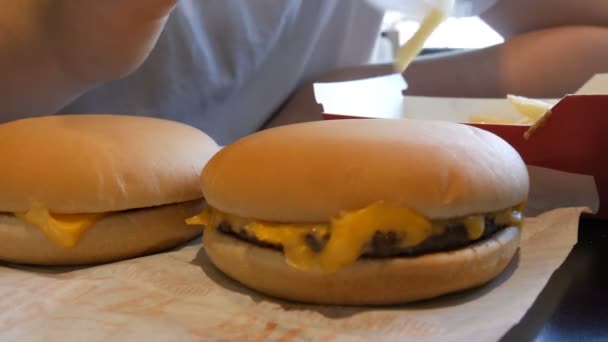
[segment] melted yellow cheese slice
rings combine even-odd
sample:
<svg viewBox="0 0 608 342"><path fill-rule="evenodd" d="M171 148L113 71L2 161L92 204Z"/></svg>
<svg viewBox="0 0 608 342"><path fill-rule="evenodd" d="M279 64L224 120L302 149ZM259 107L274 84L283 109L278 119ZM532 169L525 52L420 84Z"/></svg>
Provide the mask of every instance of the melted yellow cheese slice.
<svg viewBox="0 0 608 342"><path fill-rule="evenodd" d="M256 221L224 213L208 207L201 214L186 220L190 224L203 224L209 229L215 229L225 221L233 229L254 237L260 241L282 246L287 264L295 268L307 271L318 269L324 272L334 272L356 261L362 254L366 245L377 231L397 234L402 247L416 246L432 236L444 233L447 222L455 222L463 224L470 240L476 240L482 237L485 230L485 215L473 215L450 221L440 222L431 222L423 216L409 209L381 202L378 202L360 210L343 213L326 224L288 224ZM493 214L496 224L519 226L521 222L520 208L506 210ZM320 252L313 251L306 241L308 235L313 235L319 241L330 238Z"/></svg>
<svg viewBox="0 0 608 342"><path fill-rule="evenodd" d="M320 264L322 271L333 272L357 260L362 253L364 244L371 240L376 231L393 232L399 235L404 246L415 246L425 240L433 234L433 224L422 216L409 209L379 202L365 208L354 212L346 213L331 221L331 237L324 249L320 254Z"/></svg>
<svg viewBox="0 0 608 342"><path fill-rule="evenodd" d="M22 220L37 227L52 241L59 246L66 248L75 246L84 232L93 225L105 215L104 213L82 214L51 214L46 208L33 208L25 213L16 213L15 215Z"/></svg>
<svg viewBox="0 0 608 342"><path fill-rule="evenodd" d="M485 217L481 215L470 215L472 216L465 217L462 222L464 225L470 240L476 240L480 238L483 234L485 230Z"/></svg>

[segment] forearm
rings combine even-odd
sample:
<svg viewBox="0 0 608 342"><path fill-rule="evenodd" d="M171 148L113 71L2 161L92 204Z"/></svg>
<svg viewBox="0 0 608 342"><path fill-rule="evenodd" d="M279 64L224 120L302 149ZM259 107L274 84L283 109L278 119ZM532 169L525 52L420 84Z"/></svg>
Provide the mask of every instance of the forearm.
<svg viewBox="0 0 608 342"><path fill-rule="evenodd" d="M18 0L0 0L0 52L0 74L4 76L0 81L0 121L23 115L36 115L54 112L86 90L98 84L127 75L141 64L153 47L165 21L176 0Z"/></svg>
<svg viewBox="0 0 608 342"><path fill-rule="evenodd" d="M416 95L482 97L501 97L511 93L535 97L560 97L579 88L583 83L595 73L608 72L608 29L599 27L562 27L532 32L518 36L499 45L480 50L419 59L406 70L405 77L408 82L408 93Z"/></svg>
<svg viewBox="0 0 608 342"><path fill-rule="evenodd" d="M608 27L608 8L606 0L509 0L499 0L493 7L481 15L482 19L506 39L529 32L557 27L576 26L593 26Z"/></svg>

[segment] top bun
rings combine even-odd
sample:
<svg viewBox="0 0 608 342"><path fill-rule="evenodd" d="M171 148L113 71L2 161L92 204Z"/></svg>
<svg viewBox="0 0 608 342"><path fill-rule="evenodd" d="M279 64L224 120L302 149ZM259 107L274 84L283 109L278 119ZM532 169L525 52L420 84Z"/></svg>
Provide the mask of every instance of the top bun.
<svg viewBox="0 0 608 342"><path fill-rule="evenodd" d="M259 132L239 140L220 151L208 162L201 175L201 184L204 196L210 205L222 211L245 217L278 222L325 222L345 210L356 210L367 206L376 201L385 201L413 209L431 219L440 219L501 210L520 204L527 198L529 185L527 169L519 154L506 142L491 132L465 125L438 121L363 119L322 121L280 127Z"/></svg>
<svg viewBox="0 0 608 342"><path fill-rule="evenodd" d="M201 131L189 126L172 121L142 117L109 115L57 115L13 121L0 125L0 212L25 212L35 205L44 207L55 213L89 213L114 211L155 206L187 201L202 197L198 183L200 171L206 162L219 148L213 140Z"/></svg>

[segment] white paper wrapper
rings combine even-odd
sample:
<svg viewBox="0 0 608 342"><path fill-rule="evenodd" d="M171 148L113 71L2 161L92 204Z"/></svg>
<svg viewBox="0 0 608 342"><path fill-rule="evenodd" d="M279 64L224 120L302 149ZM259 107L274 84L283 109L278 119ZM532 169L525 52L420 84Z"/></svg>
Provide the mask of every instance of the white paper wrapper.
<svg viewBox="0 0 608 342"><path fill-rule="evenodd" d="M505 272L495 280L481 288L413 305L368 308L311 306L286 303L256 294L225 277L212 266L197 242L175 251L107 265L72 270L28 268L11 266L0 267L0 340L7 341L146 341L192 341L211 340L234 341L341 341L411 340L422 341L489 341L498 339L524 315L553 273L568 255L577 238L577 227L580 208L555 210L525 221L520 251Z"/></svg>

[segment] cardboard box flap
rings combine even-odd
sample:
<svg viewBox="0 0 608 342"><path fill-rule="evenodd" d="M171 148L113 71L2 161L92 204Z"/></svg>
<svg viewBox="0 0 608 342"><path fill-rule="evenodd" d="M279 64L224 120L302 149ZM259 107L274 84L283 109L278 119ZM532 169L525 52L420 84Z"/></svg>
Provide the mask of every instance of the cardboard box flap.
<svg viewBox="0 0 608 342"><path fill-rule="evenodd" d="M524 118L511 104L507 99L430 97L426 96L404 96L401 91L407 88L407 84L399 73L389 75L359 80L342 82L320 83L314 84L314 92L316 100L323 108L323 114L326 119L351 118L382 118L389 119L406 118L463 122L468 122L471 115L481 115L490 116L507 121L515 121ZM542 99L552 104L557 103L558 99Z"/></svg>
<svg viewBox="0 0 608 342"><path fill-rule="evenodd" d="M579 89L575 94L578 95L595 95L608 94L608 74L596 74Z"/></svg>

